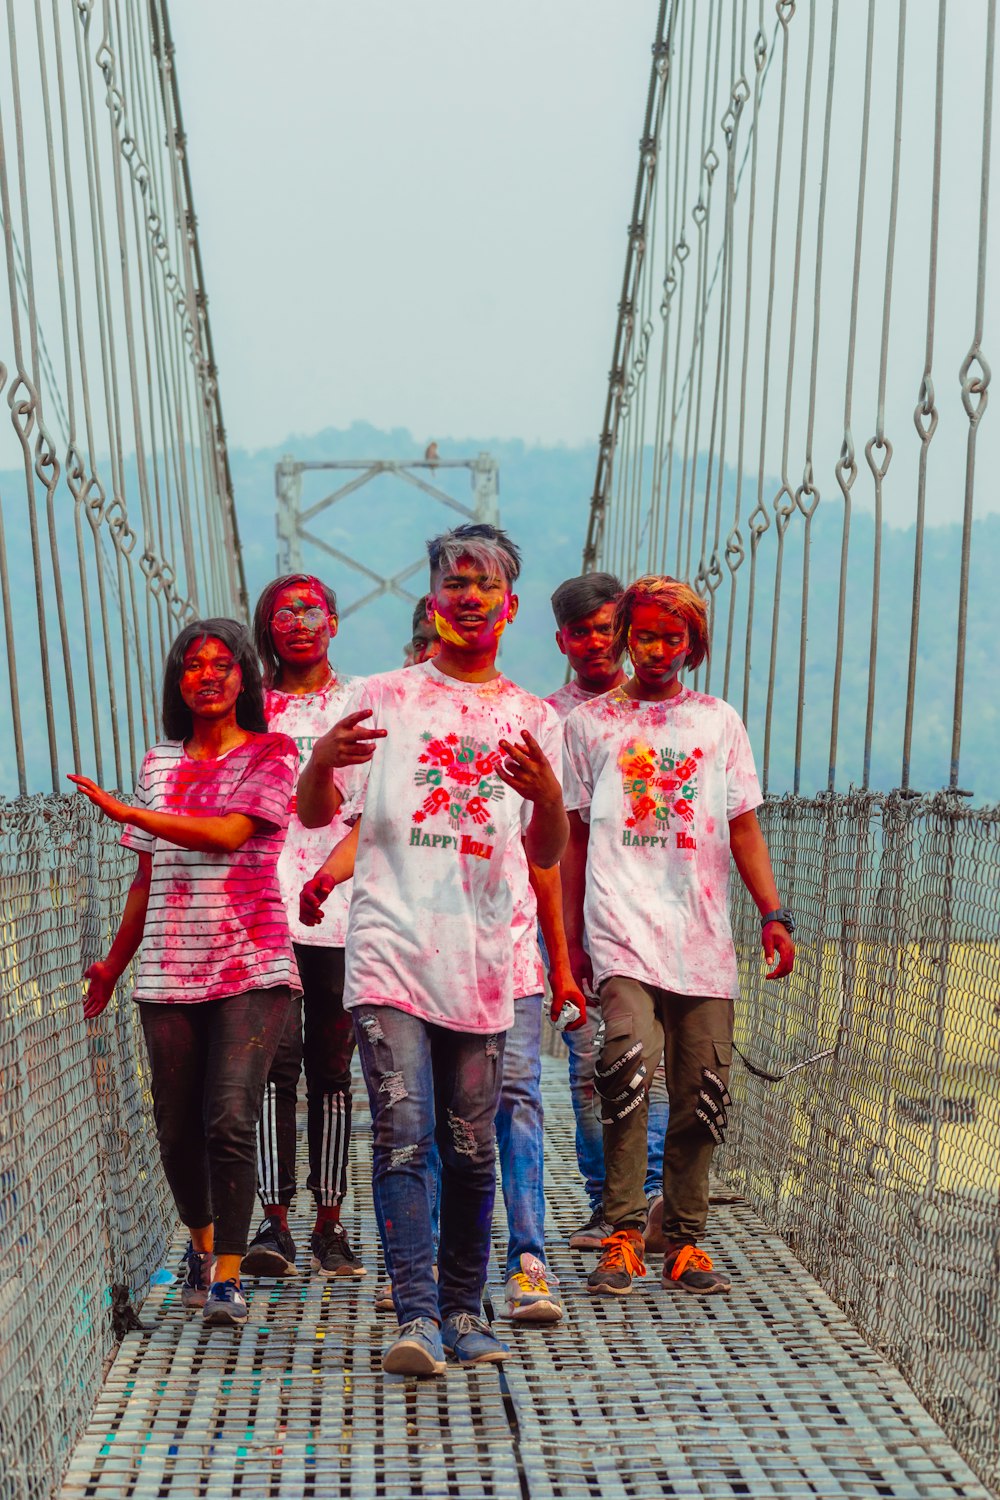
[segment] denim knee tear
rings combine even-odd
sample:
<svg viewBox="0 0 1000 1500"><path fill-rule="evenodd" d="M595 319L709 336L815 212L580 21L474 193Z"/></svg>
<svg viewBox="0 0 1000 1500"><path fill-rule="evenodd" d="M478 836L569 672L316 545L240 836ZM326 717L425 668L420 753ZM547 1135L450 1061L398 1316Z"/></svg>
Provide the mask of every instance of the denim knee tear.
<svg viewBox="0 0 1000 1500"><path fill-rule="evenodd" d="M389 1108L409 1096L401 1071L392 1071L385 1074L379 1088L379 1093L387 1095Z"/></svg>
<svg viewBox="0 0 1000 1500"><path fill-rule="evenodd" d="M407 1164L414 1156L418 1148L417 1144L413 1143L402 1147L395 1148L390 1152L389 1169L394 1170Z"/></svg>
<svg viewBox="0 0 1000 1500"><path fill-rule="evenodd" d="M487 1036L485 1044L485 1053L486 1057L495 1059L499 1057L499 1039L497 1033Z"/></svg>
<svg viewBox="0 0 1000 1500"><path fill-rule="evenodd" d="M462 1119L449 1109L448 1114L448 1119L456 1152L461 1155L470 1156L476 1156L478 1144L474 1128L469 1122Z"/></svg>
<svg viewBox="0 0 1000 1500"><path fill-rule="evenodd" d="M369 1043L374 1043L384 1040L384 1032L380 1022L376 1016L368 1015L359 1018L359 1025Z"/></svg>

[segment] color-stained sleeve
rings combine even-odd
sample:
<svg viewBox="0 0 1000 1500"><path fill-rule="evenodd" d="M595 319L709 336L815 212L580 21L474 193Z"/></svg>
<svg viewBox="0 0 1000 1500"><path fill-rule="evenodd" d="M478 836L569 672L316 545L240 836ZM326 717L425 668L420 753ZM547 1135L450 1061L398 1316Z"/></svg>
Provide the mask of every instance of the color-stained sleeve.
<svg viewBox="0 0 1000 1500"><path fill-rule="evenodd" d="M568 715L563 724L563 785L564 801L567 811L578 811L585 822L589 822L590 807L593 794L593 776L586 733L586 713L577 708Z"/></svg>
<svg viewBox="0 0 1000 1500"><path fill-rule="evenodd" d="M755 767L753 754L746 728L734 710L731 721L730 740L726 768L727 819L731 820L759 806L763 799Z"/></svg>
<svg viewBox="0 0 1000 1500"><path fill-rule="evenodd" d="M253 818L275 831L287 827L292 796L298 773L299 755L293 740L282 734L269 734L262 737L258 751L249 761L246 771L225 804L225 815L237 813Z"/></svg>
<svg viewBox="0 0 1000 1500"><path fill-rule="evenodd" d="M153 778L153 762L156 752L155 747L147 751L143 759L138 780L132 800L134 806L144 808L151 807L150 790ZM152 834L130 825L126 825L119 841L122 846L138 853L153 854L156 840Z"/></svg>

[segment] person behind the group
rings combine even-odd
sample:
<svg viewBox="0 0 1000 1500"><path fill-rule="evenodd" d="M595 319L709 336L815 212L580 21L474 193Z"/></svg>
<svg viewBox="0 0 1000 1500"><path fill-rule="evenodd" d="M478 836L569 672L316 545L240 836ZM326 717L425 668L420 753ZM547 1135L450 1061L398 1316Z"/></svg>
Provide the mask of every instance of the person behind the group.
<svg viewBox="0 0 1000 1500"><path fill-rule="evenodd" d="M299 892L328 850L330 831L337 836L347 831L335 821L334 830L306 830L298 818L293 797L286 841L278 863L278 877L302 986L267 1077L258 1131L258 1191L265 1217L243 1260L243 1273L256 1276L296 1275L296 1247L288 1228L288 1214L296 1188L296 1094L304 1059L307 1095L308 1188L315 1202L316 1216L310 1242L312 1268L325 1276L355 1276L365 1274L339 1219L347 1185L352 1106L351 1085L354 1027L343 1007L344 953L350 886L343 887L329 900L320 925L306 927L299 921ZM336 593L312 574L288 574L271 581L262 591L254 612L254 638L263 667L267 727L293 738L304 767L315 741L340 721L354 679L338 675L328 657L338 626Z"/></svg>
<svg viewBox="0 0 1000 1500"><path fill-rule="evenodd" d="M568 832L559 783L559 724L553 711L498 673L495 662L502 632L517 613L518 548L492 525L463 525L428 544L431 584L427 608L442 644L437 657L420 665L367 679L353 702L386 736L369 765L345 779L345 815L361 815L355 838L343 841L311 888L316 898L357 861L349 923L346 1004L353 1011L373 1119L373 1194L400 1328L382 1363L389 1372L431 1374L444 1368L443 1351L463 1364L500 1360L508 1354L481 1316L494 1198L494 1121L503 1073L505 1035L515 1020L510 872L524 853L531 864L547 869L559 862ZM299 806L304 822L322 824L340 797L329 745L320 739L299 785ZM439 1281L434 1282L431 1141L441 1157Z"/></svg>
<svg viewBox="0 0 1000 1500"><path fill-rule="evenodd" d="M99 1016L141 943L142 952L134 990L149 1057L155 1123L163 1166L180 1218L190 1232L181 1297L184 1306L201 1306L207 1324L242 1324L248 1316L239 1276L253 1208L256 1178L255 1137L264 1081L300 985L276 874L299 757L287 736L266 732L261 679L253 645L244 627L226 618L188 623L171 646L164 668L162 721L166 738L145 754L133 805L125 804L80 775L70 778L102 813L126 826L120 842L139 856L117 935L106 958L88 969L84 1015Z"/></svg>
<svg viewBox="0 0 1000 1500"><path fill-rule="evenodd" d="M699 1245L707 1223L709 1167L714 1149L726 1133L737 967L728 909L730 854L761 915L763 948L772 980L791 972L794 959L791 914L782 907L755 809L762 800L746 729L733 707L682 685L680 673L698 668L709 648L706 605L688 585L667 577L647 576L628 586L615 608L613 652L628 651L636 676L572 712L564 723L564 774L572 835L563 865L568 943L576 977L598 991L606 1033L595 1073L604 1124L604 1216L612 1228L587 1288L594 1293L627 1294L634 1274L645 1274L644 1253L647 1091L654 1067L664 1051L670 1108L663 1163L663 1285L699 1294L729 1291L729 1282Z"/></svg>
<svg viewBox="0 0 1000 1500"><path fill-rule="evenodd" d="M550 597L556 625L556 642L573 674L569 682L545 698L563 719L577 706L625 683L621 651L614 650L613 627L615 608L624 590L621 582L613 573L593 572L564 580ZM603 1135L594 1086L595 1043L601 1017L599 1003L593 998L580 1025L562 1031L568 1054L570 1092L576 1124L575 1141L577 1160L591 1209L587 1221L569 1237L570 1248L598 1248L610 1232L603 1213L604 1160ZM649 1094L646 1193L650 1208L646 1229L647 1248L662 1248L660 1230L663 1147L669 1111L662 1064L655 1071ZM554 952L551 957L553 984L563 980L562 970L569 962Z"/></svg>
<svg viewBox="0 0 1000 1500"><path fill-rule="evenodd" d="M418 665L436 656L440 650L440 641L432 620L428 618L427 609L428 595L424 595L418 601L413 610L411 636L404 653L404 666Z"/></svg>

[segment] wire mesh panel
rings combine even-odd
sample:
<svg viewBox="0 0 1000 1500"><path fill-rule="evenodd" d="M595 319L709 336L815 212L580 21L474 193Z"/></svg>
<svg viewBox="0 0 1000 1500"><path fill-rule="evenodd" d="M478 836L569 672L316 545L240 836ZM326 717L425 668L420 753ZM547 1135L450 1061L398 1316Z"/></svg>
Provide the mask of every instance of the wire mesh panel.
<svg viewBox="0 0 1000 1500"><path fill-rule="evenodd" d="M0 792L60 791L65 770L92 771L103 784L131 787L142 751L156 736L156 697L165 647L187 616L244 611L242 573L165 0L38 0L6 6L4 55L0 68L0 202L8 291L0 321L0 387L10 418L0 426L0 591L5 647L0 664L0 694L9 699L11 732L0 746Z"/></svg>
<svg viewBox="0 0 1000 1500"><path fill-rule="evenodd" d="M30 1500L50 1494L92 1405L115 1334L129 1325L130 1296L141 1296L161 1261L173 1216L151 1127L147 1064L128 978L121 980L107 1020L87 1025L80 1005L82 968L104 953L119 916L136 861L117 845L117 827L93 816L88 803L39 796L0 804L0 1106L0 1498Z"/></svg>

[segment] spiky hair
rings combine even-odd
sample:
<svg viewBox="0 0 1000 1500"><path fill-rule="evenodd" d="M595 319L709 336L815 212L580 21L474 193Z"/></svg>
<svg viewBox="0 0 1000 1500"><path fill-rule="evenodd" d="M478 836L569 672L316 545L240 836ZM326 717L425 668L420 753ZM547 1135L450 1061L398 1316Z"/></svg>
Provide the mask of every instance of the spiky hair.
<svg viewBox="0 0 1000 1500"><path fill-rule="evenodd" d="M519 576L521 565L521 552L504 530L485 523L465 523L427 542L427 546L432 583L438 573L456 568L462 558L467 558L485 574L503 578L510 589Z"/></svg>

